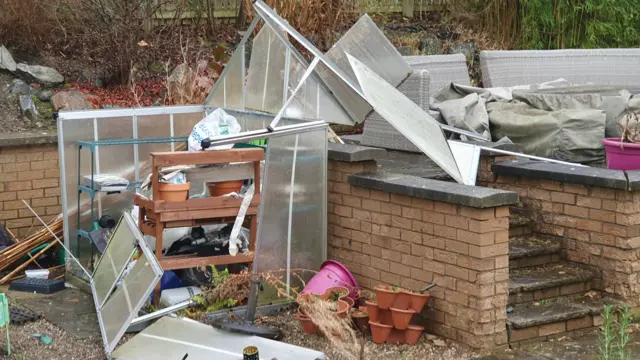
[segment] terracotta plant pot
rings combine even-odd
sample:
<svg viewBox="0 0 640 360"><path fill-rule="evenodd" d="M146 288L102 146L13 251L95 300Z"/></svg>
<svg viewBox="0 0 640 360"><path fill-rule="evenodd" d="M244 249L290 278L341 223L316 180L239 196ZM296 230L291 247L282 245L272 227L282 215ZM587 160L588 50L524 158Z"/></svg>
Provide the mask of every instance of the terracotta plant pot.
<svg viewBox="0 0 640 360"><path fill-rule="evenodd" d="M179 202L187 200L190 187L190 183L189 182L182 184L158 183L159 199L157 200L163 200L169 202Z"/></svg>
<svg viewBox="0 0 640 360"><path fill-rule="evenodd" d="M369 320L369 315L366 313L360 311L356 311L352 310L350 313L351 318L354 325L356 329L363 333L367 332Z"/></svg>
<svg viewBox="0 0 640 360"><path fill-rule="evenodd" d="M412 309L418 313L422 312L422 310L424 306L430 297L430 295L428 292L424 294L408 292L405 292L407 296L409 299L409 308Z"/></svg>
<svg viewBox="0 0 640 360"><path fill-rule="evenodd" d="M366 303L367 311L372 322L379 322L379 316L380 310L377 303L368 301Z"/></svg>
<svg viewBox="0 0 640 360"><path fill-rule="evenodd" d="M388 309L393 306L398 295L400 291L394 291L387 287L376 287L375 289L378 306L382 309Z"/></svg>
<svg viewBox="0 0 640 360"><path fill-rule="evenodd" d="M405 330L392 329L386 341L387 344L398 345L400 345L405 344L406 340L405 339Z"/></svg>
<svg viewBox="0 0 640 360"><path fill-rule="evenodd" d="M362 305L358 307L358 311L359 309L360 311L368 314L368 307L366 305Z"/></svg>
<svg viewBox="0 0 640 360"><path fill-rule="evenodd" d="M316 324L313 323L310 318L307 317L299 313L298 313L294 316L300 320L302 324L303 330L306 334L316 334L319 330Z"/></svg>
<svg viewBox="0 0 640 360"><path fill-rule="evenodd" d="M244 181L242 180L235 180L231 181L215 182L210 182L206 183L209 190L210 197L217 197L225 195L229 193L236 192L240 192L242 188Z"/></svg>
<svg viewBox="0 0 640 360"><path fill-rule="evenodd" d="M413 325L409 325L406 330L405 333L405 340L407 344L411 345L415 345L419 340L424 330L424 327L420 326Z"/></svg>
<svg viewBox="0 0 640 360"><path fill-rule="evenodd" d="M404 291L399 291L394 303L392 306L394 308L401 309L405 310L409 308L410 304L410 298L407 291L402 290Z"/></svg>
<svg viewBox="0 0 640 360"><path fill-rule="evenodd" d="M335 286L337 287L331 287L326 290L320 297L324 300L329 300L335 294L337 294L337 298L333 300L343 299L344 300L349 294L349 290L345 287Z"/></svg>
<svg viewBox="0 0 640 360"><path fill-rule="evenodd" d="M371 328L372 336L374 343L383 344L387 339L390 333L393 328L394 327L390 325L386 325L375 322L369 321L369 324Z"/></svg>
<svg viewBox="0 0 640 360"><path fill-rule="evenodd" d="M355 308L355 301L351 298L347 297L345 297L340 299L348 303L350 308Z"/></svg>
<svg viewBox="0 0 640 360"><path fill-rule="evenodd" d="M413 316L416 312L413 310L405 310L401 309L391 308L392 318L394 328L401 330L406 329L410 322Z"/></svg>
<svg viewBox="0 0 640 360"><path fill-rule="evenodd" d="M338 316L343 318L347 316L348 315L348 311L350 308L349 304L346 301L342 300L338 300L337 304L338 308L339 309L335 312Z"/></svg>

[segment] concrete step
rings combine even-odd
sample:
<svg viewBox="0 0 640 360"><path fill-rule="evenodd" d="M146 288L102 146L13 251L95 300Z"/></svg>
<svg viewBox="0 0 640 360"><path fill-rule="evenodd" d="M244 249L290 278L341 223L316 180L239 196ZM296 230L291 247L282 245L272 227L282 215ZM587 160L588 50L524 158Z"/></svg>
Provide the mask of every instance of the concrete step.
<svg viewBox="0 0 640 360"><path fill-rule="evenodd" d="M623 302L607 295L594 291L590 291L582 294L555 298L550 300L517 305L508 310L507 319L509 342L514 343L522 341L543 338L565 332L599 326L602 324L601 312L605 304L610 304L617 308L623 307Z"/></svg>
<svg viewBox="0 0 640 360"><path fill-rule="evenodd" d="M562 261L555 263L539 266L514 269L510 270L509 289L509 304L516 304L553 298L560 296L581 293L588 291L591 287L591 280L594 276L594 272L588 268L572 263Z"/></svg>
<svg viewBox="0 0 640 360"><path fill-rule="evenodd" d="M528 234L530 235L519 236L510 238L509 245L509 267L512 269L543 265L557 262L561 260L562 239L559 237L540 234Z"/></svg>
<svg viewBox="0 0 640 360"><path fill-rule="evenodd" d="M527 217L521 214L517 213L511 213L509 219L509 235L510 237L527 235L532 233L533 221Z"/></svg>

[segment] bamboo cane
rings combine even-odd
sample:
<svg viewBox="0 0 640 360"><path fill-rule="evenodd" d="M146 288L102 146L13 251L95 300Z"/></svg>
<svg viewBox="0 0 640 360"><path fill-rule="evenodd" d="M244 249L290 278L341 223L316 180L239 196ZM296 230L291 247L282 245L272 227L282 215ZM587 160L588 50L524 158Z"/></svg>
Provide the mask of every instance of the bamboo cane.
<svg viewBox="0 0 640 360"><path fill-rule="evenodd" d="M5 278L0 279L0 284L4 284L13 276L18 272L28 266L33 260L33 258L31 259L26 261L8 274L4 277ZM51 243L41 250L35 255L36 258L41 255L45 252L50 248L57 244L56 242L51 242Z"/></svg>

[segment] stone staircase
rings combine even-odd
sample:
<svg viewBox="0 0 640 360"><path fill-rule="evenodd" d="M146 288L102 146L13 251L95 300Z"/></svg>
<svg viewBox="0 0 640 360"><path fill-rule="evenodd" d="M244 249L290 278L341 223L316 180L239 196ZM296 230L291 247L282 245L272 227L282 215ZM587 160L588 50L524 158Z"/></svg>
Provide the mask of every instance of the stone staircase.
<svg viewBox="0 0 640 360"><path fill-rule="evenodd" d="M599 292L590 290L595 273L590 269L574 263L567 262L562 255L562 238L534 233L531 220L514 212L510 219L510 231L509 256L510 264L509 295L507 311L507 322L509 343L512 344L524 341L543 338L565 332L599 326L601 322L600 314L604 304L621 304L620 302Z"/></svg>

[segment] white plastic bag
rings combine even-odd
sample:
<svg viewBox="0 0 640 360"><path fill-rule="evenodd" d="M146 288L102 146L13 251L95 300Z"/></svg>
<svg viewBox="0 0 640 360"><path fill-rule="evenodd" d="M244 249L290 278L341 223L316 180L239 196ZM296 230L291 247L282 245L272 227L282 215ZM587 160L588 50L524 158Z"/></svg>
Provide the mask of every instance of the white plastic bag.
<svg viewBox="0 0 640 360"><path fill-rule="evenodd" d="M204 139L209 138L211 139L218 136L232 135L240 133L241 127L235 117L228 115L223 109L218 108L195 125L188 139L189 151L202 151L201 142ZM233 147L233 144L227 144L208 148L207 150L218 150L229 149Z"/></svg>

